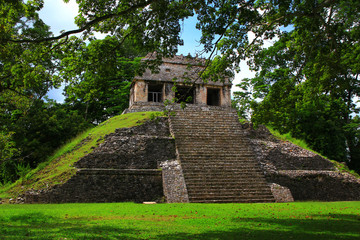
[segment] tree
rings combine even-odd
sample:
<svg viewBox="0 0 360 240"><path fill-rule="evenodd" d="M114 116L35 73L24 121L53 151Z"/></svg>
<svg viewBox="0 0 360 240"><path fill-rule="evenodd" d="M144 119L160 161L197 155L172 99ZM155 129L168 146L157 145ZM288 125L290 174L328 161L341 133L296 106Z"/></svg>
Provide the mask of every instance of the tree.
<svg viewBox="0 0 360 240"><path fill-rule="evenodd" d="M0 182L14 181L18 178L17 171L18 166L27 166L34 168L40 163L46 161L49 156L65 142L92 126L76 111L68 109L66 105L59 104L47 99L47 103L42 100L35 100L26 113L21 112L19 109L13 112L5 133L1 131L0 138Z"/></svg>
<svg viewBox="0 0 360 240"><path fill-rule="evenodd" d="M54 73L56 65L56 56L49 54L55 46L48 42L33 44L25 42L21 43L16 42L16 39L25 38L30 40L49 37L51 33L48 26L40 19L36 11L40 10L42 6L41 1L27 1L27 4L20 1L0 1L0 57L0 94L13 95L21 96L40 99L46 94L49 88L57 85L58 83L56 76Z"/></svg>
<svg viewBox="0 0 360 240"><path fill-rule="evenodd" d="M110 81L106 84L95 76L99 70L104 77L108 76L107 68L88 66L89 76L82 72L80 66L84 66L85 60L75 64L74 59L85 55L99 59L96 55L91 53L94 49L109 50L99 42L94 41L93 32L97 31L111 35L121 44L129 40L134 47L145 52L157 52L157 60L149 64L158 64L163 56L169 57L176 53L178 44L182 44L180 23L184 18L195 15L198 20L197 27L203 33L200 41L209 57L205 71L200 73L204 79L221 80L221 72L231 69L239 70L239 62L249 57L252 69L259 71L255 78L246 80L243 86L249 91L239 94L239 98L253 109L252 119L257 123L264 123L273 125L282 131L288 131L307 140L312 145L325 154L341 161L350 155L349 163L354 166L358 155L358 120L352 116L358 112L354 100L359 96L360 48L359 1L353 0L290 0L286 1L262 0L220 0L145 0L133 1L79 0L79 16L75 19L79 28L56 36L51 35L36 13L42 6L42 0L34 0L25 2L19 1L1 1L0 47L0 62L1 80L0 95L5 102L2 108L7 120L18 108L11 105L10 98L23 96L30 100L30 107L32 99L40 99L49 88L58 84L61 76L74 83L80 83L84 89L100 89L95 91L97 100L91 103L104 110L102 87L114 85ZM68 88L69 102L87 101L88 112L93 95L83 92L74 84ZM278 39L272 48L263 49L263 39ZM111 63L125 65L123 57L117 54L116 58L107 58ZM70 38L73 33L82 33L81 38ZM59 78L58 73L64 66L68 67ZM84 45L84 41L95 42L88 48ZM333 148L330 141L334 142L340 148ZM101 121L99 116L90 116L97 121ZM249 32L253 32L254 38L249 39ZM281 30L285 27L291 27L288 31ZM315 119L317 124L308 124ZM110 38L105 40L112 44ZM91 63L92 59L84 59ZM60 67L60 59L64 60ZM314 132L320 129L320 134Z"/></svg>
<svg viewBox="0 0 360 240"><path fill-rule="evenodd" d="M140 67L140 56L147 55L144 51L136 49L129 38L122 43L115 37L107 37L102 40L93 40L86 46L84 42L75 50L62 59L62 65L61 76L67 82L65 102L74 108L80 110L89 122L99 123L111 117L122 113L128 107L130 87L131 82Z"/></svg>
<svg viewBox="0 0 360 240"><path fill-rule="evenodd" d="M306 140L311 147L332 159L348 162L350 166L356 167L360 161L357 154L358 130L358 120L353 119L354 114L360 112L354 102L360 93L359 82L360 64L356 59L360 57L359 44L360 29L359 27L360 3L356 1L312 1L296 2L293 1L277 5L273 10L280 19L286 19L292 30L278 34L279 40L271 47L258 51L250 63L254 70L259 70L255 78L246 80L247 84L245 87L251 86L255 92L253 98L260 96L264 97L262 101L252 103L253 112L252 119L257 124L268 124L283 132L291 132L294 136ZM269 6L273 8L275 4L271 1ZM238 95L244 96L243 92Z"/></svg>

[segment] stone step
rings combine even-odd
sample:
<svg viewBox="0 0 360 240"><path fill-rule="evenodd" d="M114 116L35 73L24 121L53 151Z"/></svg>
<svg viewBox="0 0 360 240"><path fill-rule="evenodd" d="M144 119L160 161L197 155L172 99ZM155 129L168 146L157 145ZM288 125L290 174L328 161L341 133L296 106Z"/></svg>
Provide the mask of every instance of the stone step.
<svg viewBox="0 0 360 240"><path fill-rule="evenodd" d="M222 188L226 189L227 188L231 188L252 189L268 190L270 191L268 186L264 179L260 179L254 182L254 178L250 178L234 179L231 178L227 179L207 179L205 180L201 178L190 178L185 176L185 180L189 182L187 182L188 191L191 191L192 188L196 189L200 188L201 189Z"/></svg>
<svg viewBox="0 0 360 240"><path fill-rule="evenodd" d="M235 141L235 140L244 138L245 137L245 133L244 132L240 132L234 129L235 130L215 130L211 131L207 130L202 131L200 130L195 130L187 131L183 130L178 132L173 131L175 139L185 139L189 140L200 139L206 139L204 140L211 139L222 139L231 140Z"/></svg>
<svg viewBox="0 0 360 240"><path fill-rule="evenodd" d="M238 122L238 118L235 116L231 114L223 113L204 114L204 113L200 116L199 117L198 113L188 113L184 114L176 114L176 115L171 117L171 120L180 121L188 121L190 122L195 120L193 119L202 119L205 121L209 121L219 119L226 119L237 120Z"/></svg>
<svg viewBox="0 0 360 240"><path fill-rule="evenodd" d="M263 174L263 171L258 167L250 165L246 166L230 165L217 165L213 164L215 165L207 165L203 167L199 167L195 166L194 167L190 166L183 167L183 170L187 172L198 173L203 173L201 172L207 173L207 174L212 172L216 173L216 171L222 171L228 173L242 173L246 174L243 172L256 172L262 174ZM208 170L206 169L211 169L209 168L216 168L216 170Z"/></svg>
<svg viewBox="0 0 360 240"><path fill-rule="evenodd" d="M237 166L241 167L243 165L256 167L260 165L257 163L250 158L248 157L235 157L229 156L221 158L205 156L205 157L193 155L191 156L182 156L181 161L182 163L191 164L189 165L200 164L207 165L216 167L217 166L221 166L225 165Z"/></svg>
<svg viewBox="0 0 360 240"><path fill-rule="evenodd" d="M229 170L242 171L240 172L247 171L254 171L262 173L262 170L255 164L248 164L244 165L242 164L238 164L238 162L232 163L225 162L221 163L211 163L211 164L204 162L206 163L199 161L194 161L190 163L188 161L186 164L186 168L182 168L185 169L190 169L194 171L205 171L210 168L215 168L218 170Z"/></svg>
<svg viewBox="0 0 360 240"><path fill-rule="evenodd" d="M273 198L270 196L266 197L250 196L217 196L216 199L213 195L211 198L199 197L190 197L189 195L189 200L192 202L215 202L213 203L220 202L265 202L273 202Z"/></svg>
<svg viewBox="0 0 360 240"><path fill-rule="evenodd" d="M265 184L265 179L260 179L262 178L260 173L244 174L238 175L240 174L229 174L223 175L219 174L217 175L211 174L205 175L197 174L195 173L191 174L188 172L184 172L184 177L187 179L192 181L192 183L189 182L190 185L193 184L199 185L197 184L212 185L222 184L229 183L226 185L230 185L232 184L236 185L241 184L250 186L254 184ZM259 178L259 180L254 181L254 179L256 179Z"/></svg>
<svg viewBox="0 0 360 240"><path fill-rule="evenodd" d="M188 150L179 150L179 153L188 157L186 158L193 158L197 156L209 156L210 158L209 154L210 154L214 155L210 157L229 157L238 158L236 157L242 158L240 157L252 159L254 157L252 154L248 153L242 153L230 152L226 152L212 151L208 149L200 150L202 149L198 149L194 150L190 149Z"/></svg>
<svg viewBox="0 0 360 240"><path fill-rule="evenodd" d="M183 148L178 147L179 152L183 154L191 154L196 155L200 154L201 155L208 153L208 155L211 154L218 156L223 155L228 155L226 156L232 155L241 156L247 156L251 157L253 155L249 155L252 153L247 149L246 148L242 149L242 148L231 147L224 149L220 147L214 147L208 146L210 147L204 146L196 146L192 147L188 146L186 147L181 147Z"/></svg>
<svg viewBox="0 0 360 240"><path fill-rule="evenodd" d="M181 159L187 160L196 159L202 159L205 161L208 159L212 159L220 157L222 157L218 159L219 161L224 160L228 160L243 161L241 160L247 161L251 161L255 162L253 154L249 151L244 152L240 153L217 152L213 152L195 153L195 150L193 153L190 151L186 152L179 150L180 151L182 155Z"/></svg>
<svg viewBox="0 0 360 240"><path fill-rule="evenodd" d="M265 178L261 169L253 154L248 147L248 141L235 112L217 111L185 111L176 112L175 116L170 118L170 126L174 135L176 147L179 155L178 158L181 163L190 202L274 202L269 186L266 183Z"/></svg>
<svg viewBox="0 0 360 240"><path fill-rule="evenodd" d="M224 126L220 124L227 123L230 125L228 126L234 126L236 125L240 127L242 126L241 123L233 119L229 118L223 118L215 117L211 117L211 119L207 119L207 120L199 118L193 118L191 122L187 119L173 119L172 122L173 126L182 126L186 125L190 127L194 125L199 126L201 126L201 122L202 123L209 125L217 125Z"/></svg>
<svg viewBox="0 0 360 240"><path fill-rule="evenodd" d="M248 148L246 145L247 142L240 138L238 139L224 139L216 138L202 139L194 137L195 138L176 138L175 141L178 147L179 146L185 146L202 145L207 144L204 146L219 146L223 147L223 145L236 147L237 149Z"/></svg>
<svg viewBox="0 0 360 240"><path fill-rule="evenodd" d="M236 156L240 156L238 157L245 156L249 157L253 156L249 150L245 148L243 149L241 148L231 147L224 149L223 149L219 147L210 147L196 146L192 147L189 146L185 147L181 147L183 148L178 147L178 151L183 154L198 155L204 155L208 152L208 155L219 156L231 156L229 155Z"/></svg>
<svg viewBox="0 0 360 240"><path fill-rule="evenodd" d="M181 163L184 165L188 165L189 170L190 169L196 169L217 168L221 168L219 169L228 168L232 168L240 170L246 170L248 171L252 169L259 169L259 167L257 164L250 162L235 161L231 162L225 161L211 161L205 162L201 160L198 160L198 162L195 158L194 160L190 160L186 161L182 160ZM201 165L202 166L197 166L197 165ZM261 168L260 171L262 171Z"/></svg>
<svg viewBox="0 0 360 240"><path fill-rule="evenodd" d="M196 131L197 132L193 132L189 131L191 132L177 133L175 132L174 136L177 141L179 139L184 140L188 140L192 141L197 139L202 140L216 139L223 140L233 141L236 142L240 140L240 141L245 142L245 143L249 141L244 140L245 136L241 133L236 134L236 132L232 131L228 133L224 132L225 131L215 132L207 132L207 133ZM231 135L231 136L228 135L232 134Z"/></svg>
<svg viewBox="0 0 360 240"><path fill-rule="evenodd" d="M194 125L201 125L201 123L211 124L216 123L214 124L225 123L229 123L229 125L236 125L241 126L241 123L232 118L224 117L220 117L200 118L193 118L189 117L192 119L178 118L173 118L171 119L171 123L176 126L179 125L183 125L188 124L189 126Z"/></svg>
<svg viewBox="0 0 360 240"><path fill-rule="evenodd" d="M253 199L260 199L268 201L270 200L272 196L270 195L259 195L253 194L255 195L239 195L241 196L235 195L205 195L189 196L189 199L191 202L196 201L207 201L216 200L220 201L224 200L228 200L232 199L232 200L237 202L244 201L250 201Z"/></svg>
<svg viewBox="0 0 360 240"><path fill-rule="evenodd" d="M271 195L271 192L265 191L262 189L252 188L254 189L245 189L235 188L237 187L223 189L217 188L202 188L202 189L193 187L193 188L188 190L188 194L192 195L195 194L199 194L206 195L204 194L211 195L253 195L255 194L261 196L267 196Z"/></svg>
<svg viewBox="0 0 360 240"><path fill-rule="evenodd" d="M263 171L257 168L251 166L242 168L241 167L233 166L235 167L229 166L224 166L226 167L221 166L219 167L208 166L203 168L199 167L197 168L185 167L183 168L183 172L187 174L191 174L189 176L192 174L196 174L200 175L207 174L217 175L221 174L217 172L227 173L230 176L229 174L231 174L238 177L242 177L247 176L251 173L252 174L262 175ZM212 170L206 170L210 168L216 168L216 170L210 169ZM236 168L235 172L234 170L233 172L232 168Z"/></svg>
<svg viewBox="0 0 360 240"><path fill-rule="evenodd" d="M241 197L256 196L257 198L264 197L268 198L267 197L271 196L271 191L270 193L266 193L263 191L257 191L255 190L251 191L252 190L247 191L232 189L231 191L213 192L208 192L204 191L198 192L189 192L188 190L189 197L200 198L208 198L212 196L216 196L217 198L221 198L222 196L226 197L224 198L232 196L235 197Z"/></svg>
<svg viewBox="0 0 360 240"><path fill-rule="evenodd" d="M256 199L252 198L247 200L241 199L236 199L220 200L216 199L206 200L200 200L192 199L191 202L194 203L270 203L274 202L273 198L269 199Z"/></svg>
<svg viewBox="0 0 360 240"><path fill-rule="evenodd" d="M186 147L196 146L207 147L211 146L212 147L217 147L223 149L224 145L225 145L227 149L229 147L233 147L237 149L247 149L248 147L244 145L245 141L240 141L242 140L234 142L234 140L224 139L219 139L215 138L209 139L200 139L194 138L191 142L187 141L182 141L177 139L176 142L177 146Z"/></svg>
<svg viewBox="0 0 360 240"><path fill-rule="evenodd" d="M191 138L186 139L182 138L176 138L175 143L176 141L177 146L185 146L183 147L190 146L196 146L209 147L207 146L216 147L222 147L222 149L226 149L228 147L235 147L236 149L247 148L246 143L247 142L242 139L223 139L219 138L205 139L201 139L194 137L196 138L189 139Z"/></svg>
<svg viewBox="0 0 360 240"><path fill-rule="evenodd" d="M203 153L203 155L199 154L184 154L182 155L180 160L184 163L186 162L190 163L195 162L200 162L204 164L207 163L211 164L216 163L223 163L223 164L227 163L231 164L240 163L238 164L252 163L258 166L256 162L253 159L251 155L240 155L234 154L226 155L225 153L212 156L209 156L208 153Z"/></svg>
<svg viewBox="0 0 360 240"><path fill-rule="evenodd" d="M269 192L268 190L268 186L262 185L258 183L249 184L245 182L243 182L239 184L231 184L231 185L225 182L225 183L209 185L199 184L189 184L187 185L188 189L188 192L192 192L211 191L224 191L228 189L235 189L240 190L245 192L248 191L258 191Z"/></svg>
<svg viewBox="0 0 360 240"><path fill-rule="evenodd" d="M226 175L233 176L231 175L239 176L239 177L257 174L262 173L262 171L260 170L256 170L248 168L245 172L244 169L232 169L229 167L225 168L209 167L207 168L209 169L197 169L188 167L184 167L183 170L184 174L186 174L189 176L196 174L196 175L203 176L203 175L211 177L215 177L219 175Z"/></svg>
<svg viewBox="0 0 360 240"><path fill-rule="evenodd" d="M186 161L187 160L193 160L195 159L205 161L227 161L227 160L232 161L239 161L239 162L243 161L248 162L252 162L256 163L255 159L254 161L254 157L250 152L234 153L224 152L208 151L200 152L199 150L195 151L191 151L191 150L187 151L187 152L179 150L179 151L182 155L181 159Z"/></svg>
<svg viewBox="0 0 360 240"><path fill-rule="evenodd" d="M245 131L238 126L228 127L224 128L219 126L207 124L207 125L200 126L196 126L186 127L187 132L223 132L225 131L230 132L241 133L245 133ZM175 133L184 133L185 131L185 126L178 126L176 130L175 129ZM220 123L223 124L227 124L225 123ZM174 130L174 125L173 128ZM208 128L210 127L211 129Z"/></svg>
<svg viewBox="0 0 360 240"><path fill-rule="evenodd" d="M219 169L217 173L215 170L207 171L196 171L193 169L190 170L185 168L184 167L183 172L186 178L190 179L191 178L201 179L205 181L221 180L227 178L225 179L230 179L235 181L240 180L245 178L251 180L252 177L260 177L262 173L263 172L257 171L253 171L245 173L241 171L234 172L230 171L227 171L223 169Z"/></svg>
<svg viewBox="0 0 360 240"><path fill-rule="evenodd" d="M225 186L223 187L230 186L241 186L244 188L252 188L255 186L259 187L259 188L263 186L267 188L267 184L266 184L264 179L258 179L254 182L254 178L245 178L247 177L241 178L231 178L223 179L225 178L217 179L207 179L195 177L187 177L186 175L184 176L185 180L189 180L190 181L185 184L188 186L192 186L190 187L197 186L202 186L204 187L209 186L207 187L214 186Z"/></svg>

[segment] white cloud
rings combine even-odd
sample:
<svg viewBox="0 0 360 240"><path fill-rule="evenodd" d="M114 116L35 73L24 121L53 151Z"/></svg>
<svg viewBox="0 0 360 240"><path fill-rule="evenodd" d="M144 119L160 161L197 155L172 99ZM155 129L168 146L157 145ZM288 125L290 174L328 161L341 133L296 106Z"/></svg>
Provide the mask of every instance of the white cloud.
<svg viewBox="0 0 360 240"><path fill-rule="evenodd" d="M234 77L232 89L232 93L235 91L240 91L240 88L236 87L236 85L240 83L242 79L247 78L251 78L255 77L255 71L251 71L246 63L246 62L248 59L244 60L240 63L240 70L242 70L238 73L235 73L235 77ZM263 48L267 48L273 45L278 38L277 37L271 40L264 40L264 43ZM255 34L252 32L248 32L248 34L249 42L253 41L254 37L255 39Z"/></svg>
<svg viewBox="0 0 360 240"><path fill-rule="evenodd" d="M45 0L43 9L39 13L41 18L45 23L51 27L51 31L57 36L62 30L72 30L78 28L74 22L74 18L78 15L78 5L74 0L70 0L69 3L64 3L63 0Z"/></svg>

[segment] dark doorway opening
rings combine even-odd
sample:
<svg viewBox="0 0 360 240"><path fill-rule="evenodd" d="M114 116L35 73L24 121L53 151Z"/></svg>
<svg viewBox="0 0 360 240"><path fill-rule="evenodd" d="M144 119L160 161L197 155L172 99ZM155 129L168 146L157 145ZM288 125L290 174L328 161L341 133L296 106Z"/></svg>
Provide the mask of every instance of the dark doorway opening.
<svg viewBox="0 0 360 240"><path fill-rule="evenodd" d="M220 89L216 89L208 88L207 91L207 105L218 106L220 106Z"/></svg>
<svg viewBox="0 0 360 240"><path fill-rule="evenodd" d="M149 84L148 87L148 102L162 102L162 96L163 84Z"/></svg>
<svg viewBox="0 0 360 240"><path fill-rule="evenodd" d="M186 87L179 87L179 86L175 89L177 89L177 91L175 95L176 98L178 103L180 102L184 102L192 104L194 103L195 93L194 88Z"/></svg>

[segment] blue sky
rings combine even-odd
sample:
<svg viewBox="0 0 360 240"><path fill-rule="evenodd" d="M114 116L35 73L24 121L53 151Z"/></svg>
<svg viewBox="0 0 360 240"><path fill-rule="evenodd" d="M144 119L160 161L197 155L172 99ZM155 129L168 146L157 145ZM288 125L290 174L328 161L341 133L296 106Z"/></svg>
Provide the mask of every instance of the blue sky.
<svg viewBox="0 0 360 240"><path fill-rule="evenodd" d="M74 19L78 12L78 7L75 0L70 0L69 3L64 3L63 0L45 0L44 8L40 12L40 16L45 23L51 27L51 31L57 36L62 30L70 30L78 28L74 23ZM188 55L189 53L193 56L195 56L196 52L202 49L198 42L201 35L199 31L195 28L196 22L195 17L190 19L186 19L182 25L183 29L182 28L181 36L184 41L184 45L179 47L179 51L178 54ZM241 72L236 74L233 82L233 86L232 91L236 91L238 89L234 86L237 84L244 78L248 78L254 76L254 72L250 72L245 62L243 62L240 67L241 67ZM50 98L54 99L58 102L62 102L64 98L62 94L62 89L53 89L48 94ZM101 38L100 34L96 37Z"/></svg>

